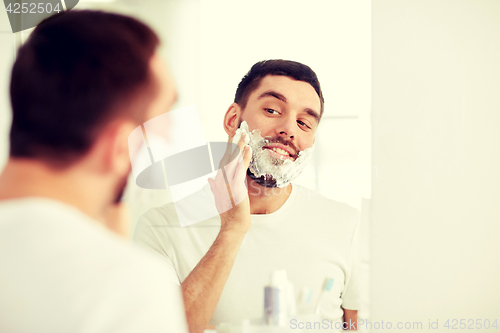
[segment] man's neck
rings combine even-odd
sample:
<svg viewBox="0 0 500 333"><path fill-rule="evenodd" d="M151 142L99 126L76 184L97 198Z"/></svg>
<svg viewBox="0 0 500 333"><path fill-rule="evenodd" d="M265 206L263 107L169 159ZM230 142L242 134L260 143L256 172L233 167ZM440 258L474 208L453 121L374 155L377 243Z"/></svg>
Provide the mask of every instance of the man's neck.
<svg viewBox="0 0 500 333"><path fill-rule="evenodd" d="M100 204L102 200L102 193L97 189L91 186L96 182L73 168L61 169L53 169L42 162L29 159L10 158L0 177L0 200L17 199L29 197L42 197L57 200L75 207L87 215L95 219L99 219L103 208Z"/></svg>
<svg viewBox="0 0 500 333"><path fill-rule="evenodd" d="M248 192L250 204L250 214L269 214L274 212L281 208L286 201L289 197L292 190L292 183L283 188L277 188L279 187L271 188L265 187L258 184L249 177L247 175L248 188Z"/></svg>

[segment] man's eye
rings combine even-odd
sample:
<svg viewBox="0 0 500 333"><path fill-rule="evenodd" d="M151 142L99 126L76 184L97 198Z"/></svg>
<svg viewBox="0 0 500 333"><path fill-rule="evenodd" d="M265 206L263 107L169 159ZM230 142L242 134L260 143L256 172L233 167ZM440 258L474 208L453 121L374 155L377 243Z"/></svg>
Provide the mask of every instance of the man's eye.
<svg viewBox="0 0 500 333"><path fill-rule="evenodd" d="M310 128L307 124L302 121L298 120L297 122L299 125L304 126L308 128Z"/></svg>
<svg viewBox="0 0 500 333"><path fill-rule="evenodd" d="M265 108L267 109L265 109L268 113L273 114L279 114L276 110L272 109Z"/></svg>

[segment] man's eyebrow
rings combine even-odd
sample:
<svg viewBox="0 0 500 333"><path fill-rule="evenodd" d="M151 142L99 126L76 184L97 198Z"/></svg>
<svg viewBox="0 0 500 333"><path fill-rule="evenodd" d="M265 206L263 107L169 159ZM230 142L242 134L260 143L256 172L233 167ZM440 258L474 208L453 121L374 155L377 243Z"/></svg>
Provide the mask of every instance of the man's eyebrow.
<svg viewBox="0 0 500 333"><path fill-rule="evenodd" d="M283 95L275 91L270 90L261 94L258 98L259 99L270 96L280 100L286 103L287 101L286 97Z"/></svg>
<svg viewBox="0 0 500 333"><path fill-rule="evenodd" d="M318 113L310 108L306 108L304 111L311 116L315 118L315 119L319 124L319 121L320 117Z"/></svg>

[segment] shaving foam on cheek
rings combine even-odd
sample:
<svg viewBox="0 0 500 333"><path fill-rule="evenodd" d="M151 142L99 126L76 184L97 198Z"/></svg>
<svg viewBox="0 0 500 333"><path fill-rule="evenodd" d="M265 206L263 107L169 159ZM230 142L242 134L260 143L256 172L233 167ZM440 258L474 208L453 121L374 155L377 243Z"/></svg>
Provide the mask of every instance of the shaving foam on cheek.
<svg viewBox="0 0 500 333"><path fill-rule="evenodd" d="M311 147L299 152L298 156L295 161L287 159L281 159L273 157L267 149L263 149L269 142L269 140L261 136L261 132L257 129L250 132L247 122L243 121L234 136L232 142L237 144L241 137L242 133L246 133L245 141L252 149L252 158L249 167L250 172L257 178L264 176L275 180L277 187L281 188L286 186L300 175L307 165L312 156L313 147Z"/></svg>

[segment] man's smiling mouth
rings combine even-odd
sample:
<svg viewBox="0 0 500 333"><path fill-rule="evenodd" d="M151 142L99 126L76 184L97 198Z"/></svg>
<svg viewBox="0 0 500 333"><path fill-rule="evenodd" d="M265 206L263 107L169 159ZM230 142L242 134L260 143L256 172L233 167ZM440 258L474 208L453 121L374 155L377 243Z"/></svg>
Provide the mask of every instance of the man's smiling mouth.
<svg viewBox="0 0 500 333"><path fill-rule="evenodd" d="M287 159L294 160L296 155L291 152L291 148L287 148L283 147L283 148L276 146L272 145L269 145L262 148L270 151L272 156L284 160L282 159Z"/></svg>

